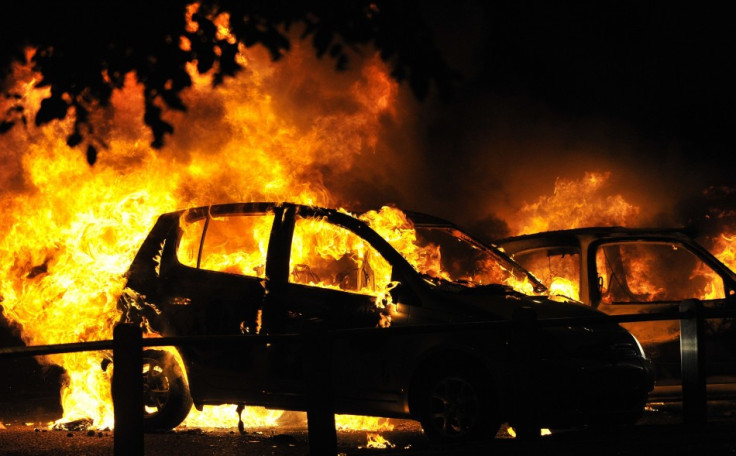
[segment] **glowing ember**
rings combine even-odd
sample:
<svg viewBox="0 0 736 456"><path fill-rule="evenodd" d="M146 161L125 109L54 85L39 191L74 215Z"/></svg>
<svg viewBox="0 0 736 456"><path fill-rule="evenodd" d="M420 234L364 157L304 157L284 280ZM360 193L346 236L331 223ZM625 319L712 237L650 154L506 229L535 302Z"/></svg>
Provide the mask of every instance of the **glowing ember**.
<svg viewBox="0 0 736 456"><path fill-rule="evenodd" d="M516 438L517 436L516 430L512 427L508 427L507 432L511 438ZM551 430L546 428L542 428L540 431L540 436L547 436L552 434Z"/></svg>
<svg viewBox="0 0 736 456"><path fill-rule="evenodd" d="M336 418L336 429L341 430L360 429L378 431L390 431L394 429L394 426L389 419L364 416L346 415L338 415Z"/></svg>
<svg viewBox="0 0 736 456"><path fill-rule="evenodd" d="M367 443L366 448L384 449L389 448L393 448L396 446L390 442L383 437L379 434L375 433L367 433Z"/></svg>

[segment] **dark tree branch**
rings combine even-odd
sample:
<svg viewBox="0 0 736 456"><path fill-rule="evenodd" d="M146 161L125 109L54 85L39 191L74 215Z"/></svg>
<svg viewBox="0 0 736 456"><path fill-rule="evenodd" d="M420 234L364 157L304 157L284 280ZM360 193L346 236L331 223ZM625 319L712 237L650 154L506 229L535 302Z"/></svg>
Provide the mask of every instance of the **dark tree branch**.
<svg viewBox="0 0 736 456"><path fill-rule="evenodd" d="M143 86L145 107L144 121L153 134L153 147L163 147L165 135L173 133L173 127L162 119L164 109L187 110L179 94L193 83L185 69L187 63L196 61L199 73L214 71L213 82L216 86L241 70L237 60L238 42L248 47L258 44L265 46L275 61L291 48L287 32L295 23L304 25L303 38L310 38L317 56L327 56L335 61L336 70L347 67L350 50L371 44L391 66L393 77L400 81L407 80L417 98L425 98L433 81L441 92L447 91L454 76L437 52L428 29L422 22L414 4L395 0L313 1L279 1L201 0L191 19L196 28L186 22L188 2L179 0L163 2L88 2L79 0L63 2L6 2L0 9L0 27L8 38L0 54L0 78L8 75L12 62L24 62L26 46L37 49L31 60L32 68L43 76L37 87L49 86L52 92L42 103L35 117L36 126L64 118L72 112L76 115L73 130L67 137L67 144L72 147L87 144L87 160L91 165L97 160L97 148L89 142L94 131L90 122L90 111L108 107L113 90L122 88L127 74L134 73ZM230 19L230 31L237 41L233 43L218 37L215 17L226 12ZM0 122L0 133L9 131L24 113L8 112ZM189 40L189 48L180 46L181 36Z"/></svg>

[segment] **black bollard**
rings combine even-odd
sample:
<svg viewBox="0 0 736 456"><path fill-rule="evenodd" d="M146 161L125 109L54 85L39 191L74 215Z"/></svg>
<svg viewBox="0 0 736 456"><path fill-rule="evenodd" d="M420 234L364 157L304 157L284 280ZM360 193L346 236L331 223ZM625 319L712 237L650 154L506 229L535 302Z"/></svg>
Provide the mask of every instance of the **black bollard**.
<svg viewBox="0 0 736 456"><path fill-rule="evenodd" d="M335 417L332 380L332 366L333 360L332 343L327 333L319 331L308 336L305 345L306 352L304 358L304 371L307 388L307 405L308 437L311 456L332 455L337 454L337 438L335 424Z"/></svg>
<svg viewBox="0 0 736 456"><path fill-rule="evenodd" d="M537 399L537 386L535 380L535 357L537 326L536 328L537 315L534 309L527 306L516 308L512 316L512 320L519 323L517 330L513 339L515 347L517 384L516 407L517 413L516 432L519 439L525 441L533 441L540 438L541 432L539 421Z"/></svg>
<svg viewBox="0 0 736 456"><path fill-rule="evenodd" d="M141 330L138 326L131 324L119 324L114 327L113 338L113 362L112 395L114 410L114 456L136 456L144 454L143 424L143 392L142 369L142 335Z"/></svg>
<svg viewBox="0 0 736 456"><path fill-rule="evenodd" d="M705 379L705 357L703 340L704 330L703 305L699 300L691 299L680 302L680 312L691 312L691 318L681 320L680 342L683 402L683 420L685 424L705 424L707 420L707 397Z"/></svg>

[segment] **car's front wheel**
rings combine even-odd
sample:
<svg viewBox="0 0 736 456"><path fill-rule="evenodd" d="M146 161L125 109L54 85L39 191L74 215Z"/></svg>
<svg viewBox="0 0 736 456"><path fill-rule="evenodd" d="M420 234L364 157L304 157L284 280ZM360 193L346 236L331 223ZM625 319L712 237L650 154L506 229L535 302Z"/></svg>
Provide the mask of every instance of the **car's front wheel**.
<svg viewBox="0 0 736 456"><path fill-rule="evenodd" d="M447 443L494 438L501 424L492 385L474 372L466 368L455 367L439 372L432 372L420 383L418 395L419 418L426 435L435 442Z"/></svg>
<svg viewBox="0 0 736 456"><path fill-rule="evenodd" d="M192 405L192 400L187 382L179 365L174 357L167 352L156 350L144 350L143 355L143 392L144 416L143 425L145 431L168 430L177 426L187 417Z"/></svg>

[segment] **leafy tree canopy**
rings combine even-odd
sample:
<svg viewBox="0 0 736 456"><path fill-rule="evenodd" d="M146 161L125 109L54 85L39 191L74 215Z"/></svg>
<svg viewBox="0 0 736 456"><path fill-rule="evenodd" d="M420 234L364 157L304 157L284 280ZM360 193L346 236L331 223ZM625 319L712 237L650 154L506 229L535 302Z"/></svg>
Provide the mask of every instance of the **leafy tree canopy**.
<svg viewBox="0 0 736 456"><path fill-rule="evenodd" d="M235 75L240 68L236 58L239 44L249 47L258 44L265 46L275 61L290 49L289 28L301 24L302 38L310 38L317 56L329 55L339 70L347 65L349 49L371 44L389 64L395 79L407 82L419 100L427 96L432 81L442 94L447 91L453 75L434 46L430 31L411 2L392 0L297 1L279 0L200 0L196 6L187 1L70 1L18 1L4 3L0 12L0 28L3 32L3 45L0 49L0 79L6 79L14 62L29 63L42 77L37 87L49 87L50 95L43 100L34 120L37 125L64 118L74 109L74 126L65 141L72 147L87 143L87 158L91 165L95 162L97 150L88 140L96 134L89 120L92 110L108 107L114 89L122 88L127 74L133 73L143 88L145 108L144 121L153 133L153 147L162 148L165 134L173 132L173 127L162 118L162 108L186 110L179 93L193 83L185 67L195 60L199 73L213 71L213 84L221 84L226 77ZM0 133L27 119L23 106L16 104L4 113L0 113ZM216 20L228 14L231 37L219 35ZM36 49L29 62L25 62L27 48ZM21 98L7 89L3 91L7 98Z"/></svg>

